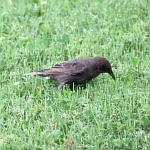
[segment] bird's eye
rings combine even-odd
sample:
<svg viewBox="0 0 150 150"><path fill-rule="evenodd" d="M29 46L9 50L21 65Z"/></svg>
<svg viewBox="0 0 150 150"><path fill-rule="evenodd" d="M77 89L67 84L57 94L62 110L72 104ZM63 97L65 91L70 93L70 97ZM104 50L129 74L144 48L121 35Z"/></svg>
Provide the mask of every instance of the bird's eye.
<svg viewBox="0 0 150 150"><path fill-rule="evenodd" d="M102 69L105 70L106 68L105 64L104 66L103 64Z"/></svg>
<svg viewBox="0 0 150 150"><path fill-rule="evenodd" d="M110 68L106 68L107 71L110 71Z"/></svg>

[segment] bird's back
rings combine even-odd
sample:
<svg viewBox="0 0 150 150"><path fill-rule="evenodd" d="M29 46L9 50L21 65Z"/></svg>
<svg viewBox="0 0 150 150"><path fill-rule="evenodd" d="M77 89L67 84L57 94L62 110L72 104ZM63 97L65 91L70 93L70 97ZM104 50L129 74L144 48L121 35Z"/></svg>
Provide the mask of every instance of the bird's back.
<svg viewBox="0 0 150 150"><path fill-rule="evenodd" d="M67 74L51 75L49 76L53 79L59 82L62 82L69 83L69 84L74 82L75 83L77 84L84 83L99 75L99 70L98 72L97 68L98 70L97 65L93 58L81 58L83 59L79 59L71 61L66 61L59 64L57 64L51 68L59 67L58 66L64 67L64 70L69 70L69 73Z"/></svg>

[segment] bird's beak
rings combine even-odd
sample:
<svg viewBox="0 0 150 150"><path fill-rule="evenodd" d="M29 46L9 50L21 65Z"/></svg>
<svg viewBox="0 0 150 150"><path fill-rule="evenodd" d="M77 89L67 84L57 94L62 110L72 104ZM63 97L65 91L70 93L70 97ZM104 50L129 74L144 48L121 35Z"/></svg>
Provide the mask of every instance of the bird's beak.
<svg viewBox="0 0 150 150"><path fill-rule="evenodd" d="M112 71L108 73L112 76L112 78L115 80L116 79Z"/></svg>

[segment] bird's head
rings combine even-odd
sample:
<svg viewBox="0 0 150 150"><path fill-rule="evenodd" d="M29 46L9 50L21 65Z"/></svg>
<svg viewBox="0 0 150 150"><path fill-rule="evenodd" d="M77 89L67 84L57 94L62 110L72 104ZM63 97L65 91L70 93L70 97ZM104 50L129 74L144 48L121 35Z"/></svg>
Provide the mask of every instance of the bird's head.
<svg viewBox="0 0 150 150"><path fill-rule="evenodd" d="M99 68L100 73L109 73L111 75L114 80L115 80L115 77L113 72L112 69L110 62L105 58L98 56L96 56L95 59L97 60Z"/></svg>

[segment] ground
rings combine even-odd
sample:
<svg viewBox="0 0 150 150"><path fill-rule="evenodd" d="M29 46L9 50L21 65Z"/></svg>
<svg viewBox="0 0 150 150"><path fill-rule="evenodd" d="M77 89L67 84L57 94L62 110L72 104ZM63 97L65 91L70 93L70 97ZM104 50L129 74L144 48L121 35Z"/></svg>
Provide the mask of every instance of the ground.
<svg viewBox="0 0 150 150"><path fill-rule="evenodd" d="M95 150L150 150L150 65L150 0L93 0L53 0L49 1L39 0L1 0L0 7L0 108L0 149L13 150L20 149L25 150L43 150L72 149L76 150L80 149ZM87 86L77 86L72 92L67 84L61 91L57 91L57 83L38 76L24 76L25 73L40 70L65 60L96 56L97 55L105 57L111 62L117 80L113 81L111 77L107 74L102 74L85 85Z"/></svg>

